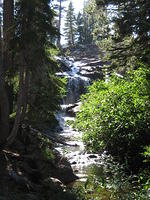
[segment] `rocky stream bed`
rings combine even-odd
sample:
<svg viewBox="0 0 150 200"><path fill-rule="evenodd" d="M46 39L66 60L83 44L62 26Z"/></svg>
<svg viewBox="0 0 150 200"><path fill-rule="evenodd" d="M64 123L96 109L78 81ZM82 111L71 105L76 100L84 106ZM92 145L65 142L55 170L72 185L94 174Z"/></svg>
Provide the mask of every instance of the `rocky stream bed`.
<svg viewBox="0 0 150 200"><path fill-rule="evenodd" d="M82 133L77 131L73 130L71 126L67 125L67 121L74 120L75 114L79 111L80 107L80 95L87 91L87 86L91 84L95 80L99 79L103 79L102 68L104 64L98 57L99 51L94 45L89 47L88 46L84 46L78 50L72 51L71 56L72 57L57 59L61 61L62 71L56 74L62 77L66 77L68 82L67 85L67 95L62 104L61 107L62 108L60 112L56 114L56 116L59 122L58 132L54 134L56 138L60 138L68 145L58 144L56 148L61 154L61 155L65 156L71 165L73 171L78 178L78 181L85 182L87 178L88 174L88 170L94 165L98 166L101 162L101 157L97 154L89 153L87 152L82 140Z"/></svg>

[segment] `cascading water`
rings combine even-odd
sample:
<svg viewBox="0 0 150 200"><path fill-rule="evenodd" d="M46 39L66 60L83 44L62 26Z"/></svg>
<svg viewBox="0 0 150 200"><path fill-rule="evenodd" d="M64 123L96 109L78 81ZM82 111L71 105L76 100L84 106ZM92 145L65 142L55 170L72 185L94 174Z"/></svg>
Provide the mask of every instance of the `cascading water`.
<svg viewBox="0 0 150 200"><path fill-rule="evenodd" d="M70 65L70 70L65 72L65 74L64 74L68 81L67 86L67 94L65 99L64 100L64 104L69 105L67 104L72 104L76 103L79 99L81 94L83 94L86 90L86 85L87 87L90 83L90 79L86 77L79 75L79 67L81 64L80 62L76 62L71 64Z"/></svg>
<svg viewBox="0 0 150 200"><path fill-rule="evenodd" d="M84 145L82 141L82 133L77 131L73 130L71 126L67 125L67 120L74 120L74 117L70 116L68 110L74 108L74 107L80 99L80 95L84 93L86 91L86 87L90 84L90 78L83 76L80 75L80 69L84 63L80 62L76 62L72 63L70 60L69 65L70 69L68 69L61 73L57 73L58 76L62 76L67 78L68 81L67 86L67 94L61 106L62 109L61 112L57 113L56 117L59 122L59 126L61 127L59 130L61 129L58 134L68 145L68 146L59 144L56 149L63 155L68 158L73 169L77 176L79 176L84 181L87 175L86 174L86 170L91 164L95 164L99 162L99 156L95 154L90 154L86 153Z"/></svg>

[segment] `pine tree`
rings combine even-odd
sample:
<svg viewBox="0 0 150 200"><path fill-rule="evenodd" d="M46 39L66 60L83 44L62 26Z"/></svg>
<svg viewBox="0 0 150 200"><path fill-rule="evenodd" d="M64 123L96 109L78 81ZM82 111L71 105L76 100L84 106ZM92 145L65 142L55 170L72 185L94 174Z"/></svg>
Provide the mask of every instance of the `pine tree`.
<svg viewBox="0 0 150 200"><path fill-rule="evenodd" d="M4 23L3 28L3 64L6 71L9 67L12 67L12 56L10 50L10 40L12 39L13 35L13 27L14 23L13 25L14 15L14 0L4 0L3 3L3 25Z"/></svg>
<svg viewBox="0 0 150 200"><path fill-rule="evenodd" d="M57 24L59 33L57 42L57 46L60 47L61 47L61 42L60 44L61 38L61 28L62 14L64 10L63 3L64 2L68 0L57 0L57 1L54 5L54 7L56 11L58 14Z"/></svg>
<svg viewBox="0 0 150 200"><path fill-rule="evenodd" d="M87 1L84 5L83 13L84 27L84 33L85 37L84 39L84 43L89 43L89 44L93 42L93 34L92 36L94 25L94 17L93 13L90 13L89 10L89 6L90 6L92 2L90 0L89 2Z"/></svg>
<svg viewBox="0 0 150 200"><path fill-rule="evenodd" d="M83 39L84 43L93 43L94 39L94 32L95 26L98 20L97 19L96 11L95 6L95 1L91 0L86 2L85 1L83 12Z"/></svg>
<svg viewBox="0 0 150 200"><path fill-rule="evenodd" d="M9 116L10 112L9 110L8 93L6 89L6 75L8 71L9 68L12 67L12 63L11 56L12 55L10 51L10 41L12 37L13 17L13 12L14 12L13 8L13 4L14 4L13 0L4 0L3 3L3 48L2 45L2 39L0 34L0 41L1 45L0 46L0 54L1 52L0 59L0 131L0 146L2 146L6 143L6 139L9 134Z"/></svg>
<svg viewBox="0 0 150 200"><path fill-rule="evenodd" d="M37 99L42 99L44 107L46 106L44 100L48 98L47 92L45 95L45 91L49 90L48 92L53 95L53 100L49 99L54 105L58 103L55 98L58 94L58 89L56 81L55 83L55 78L52 74L55 65L48 56L47 49L52 46L50 42L52 37L56 36L57 30L53 27L52 22L54 14L52 9L51 9L49 0L19 0L16 4L15 29L15 36L12 42L12 47L15 53L16 67L16 74L19 78L19 85L17 97L16 108L15 110L16 114L14 124L10 135L7 140L9 145L13 142L16 136L19 126L25 115L27 110L27 104L28 106L28 112L33 113L38 110L42 113L44 108L37 104ZM52 93L51 89L56 92L56 94ZM53 110L56 109L53 105ZM40 116L42 120L42 115L40 115ZM50 88L45 87L49 86ZM47 111L50 112L50 110Z"/></svg>
<svg viewBox="0 0 150 200"><path fill-rule="evenodd" d="M59 0L59 23L58 28L60 35L59 33L58 41L58 45L60 48L60 41L61 37L60 39L61 29L61 25L62 11L62 0Z"/></svg>
<svg viewBox="0 0 150 200"><path fill-rule="evenodd" d="M32 114L36 113L35 117L39 111L40 120L44 119L47 120L54 116L54 111L59 107L58 105L60 101L60 88L62 84L55 76L56 68L56 63L50 59L49 50L53 45L51 41L53 37L58 37L57 33L58 33L57 29L53 25L54 12L50 6L50 0L20 0L16 1L15 12L14 11L14 4L13 0L4 0L3 11L3 43L1 33L0 31L0 106L0 147L6 144L11 144L14 140L17 134L20 125L24 119L27 112ZM6 82L12 83L16 82L15 100L13 110L9 111L8 94ZM15 113L13 120L12 128L10 134L9 121L9 116L13 113ZM11 58L10 54L13 55L13 68L11 60L5 58Z"/></svg>
<svg viewBox="0 0 150 200"><path fill-rule="evenodd" d="M74 46L75 42L75 38L76 26L76 21L75 17L74 10L72 2L70 2L68 8L66 17L66 21L64 30L64 34L69 46Z"/></svg>
<svg viewBox="0 0 150 200"><path fill-rule="evenodd" d="M149 33L150 29L150 1L148 0L143 1L139 0L135 1L136 0L128 0L124 1L116 0L118 1L112 0L103 1L101 0L96 0L98 7L102 7L106 10L111 10L112 13L116 13L113 16L112 20L114 24L114 35L112 36L112 40L113 42L110 49L110 59L114 61L112 63L114 68L116 65L121 66L134 65L136 62L136 60L139 60L146 64L149 64L150 52L149 54L150 44L150 37Z"/></svg>
<svg viewBox="0 0 150 200"><path fill-rule="evenodd" d="M78 14L76 23L77 27L77 33L76 31L77 37L77 41L79 44L83 44L84 39L83 30L84 26L82 13L81 15L80 11Z"/></svg>

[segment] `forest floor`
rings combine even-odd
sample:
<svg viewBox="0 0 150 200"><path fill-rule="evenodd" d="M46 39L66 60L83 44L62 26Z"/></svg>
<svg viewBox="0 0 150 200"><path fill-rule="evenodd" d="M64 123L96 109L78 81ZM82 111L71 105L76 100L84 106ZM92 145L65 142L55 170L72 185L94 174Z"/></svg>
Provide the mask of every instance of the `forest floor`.
<svg viewBox="0 0 150 200"><path fill-rule="evenodd" d="M72 169L70 165L67 160L58 153L53 147L53 142L48 137L43 135L37 131L28 127L24 127L26 128L21 128L15 141L11 147L3 149L0 155L0 200L38 200L46 200L44 199L59 200L76 199L68 187L67 188L68 183L72 182L78 178L73 174Z"/></svg>

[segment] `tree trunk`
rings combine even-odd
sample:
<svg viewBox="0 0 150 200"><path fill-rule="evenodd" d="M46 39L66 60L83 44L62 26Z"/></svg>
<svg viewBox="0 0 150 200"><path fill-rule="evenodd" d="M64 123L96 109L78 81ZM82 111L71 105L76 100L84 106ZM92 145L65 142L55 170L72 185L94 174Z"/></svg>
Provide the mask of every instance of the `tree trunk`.
<svg viewBox="0 0 150 200"><path fill-rule="evenodd" d="M0 61L0 146L3 146L5 144L7 136L8 136L9 132L9 106L7 94L5 84L4 74L3 71L2 64Z"/></svg>
<svg viewBox="0 0 150 200"><path fill-rule="evenodd" d="M73 24L71 22L70 26L71 36L71 43L73 47L74 45L74 37L73 28Z"/></svg>
<svg viewBox="0 0 150 200"><path fill-rule="evenodd" d="M16 138L20 123L22 114L23 107L22 109L23 101L22 103L23 98L24 88L24 65L23 65L19 67L19 90L17 100L17 109L16 113L15 120L11 133L7 139L7 145L11 145L13 142L15 138Z"/></svg>
<svg viewBox="0 0 150 200"><path fill-rule="evenodd" d="M26 70L25 76L24 87L23 91L24 89L23 100L22 98L23 103L23 107L22 112L21 121L23 121L25 117L27 108L28 100L28 91L29 87L30 73L28 67Z"/></svg>
<svg viewBox="0 0 150 200"><path fill-rule="evenodd" d="M8 100L7 93L5 85L5 78L2 62L2 45L1 28L1 17L0 19L0 146L3 146L5 144L7 136L8 136L9 132L9 105Z"/></svg>
<svg viewBox="0 0 150 200"><path fill-rule="evenodd" d="M62 15L61 17L62 13L61 15L62 11L62 0L59 0L59 24L58 28L59 30L58 43L57 44L60 49L61 46L60 41L61 39L61 35L60 37L61 33L61 19Z"/></svg>
<svg viewBox="0 0 150 200"><path fill-rule="evenodd" d="M13 61L12 54L9 49L10 49L9 47L10 39L12 38L13 32L13 27L14 11L14 0L4 0L3 3L3 65L5 72L9 67L13 67L12 66Z"/></svg>
<svg viewBox="0 0 150 200"><path fill-rule="evenodd" d="M13 24L14 18L14 0L4 0L3 3L3 38L3 60L2 58L3 68L4 72L5 72L9 69L13 67L13 54L10 50L10 40L12 39L14 32ZM10 115L13 111L13 85L8 85L7 83L7 87L6 87L8 95L9 105L9 113Z"/></svg>

